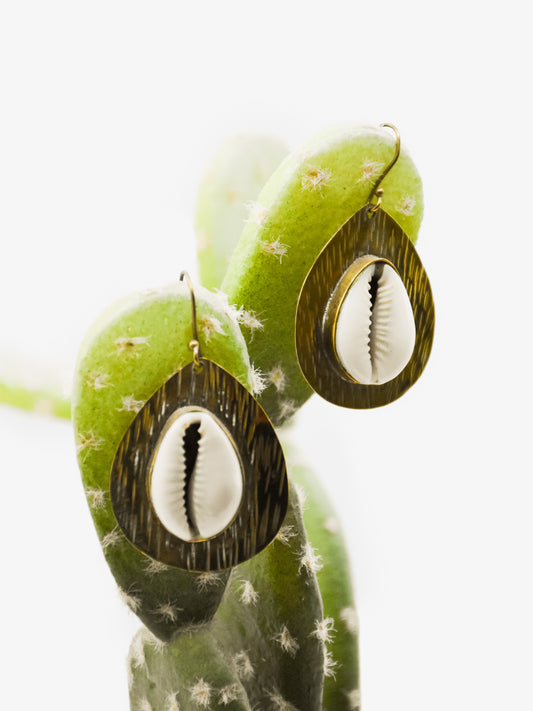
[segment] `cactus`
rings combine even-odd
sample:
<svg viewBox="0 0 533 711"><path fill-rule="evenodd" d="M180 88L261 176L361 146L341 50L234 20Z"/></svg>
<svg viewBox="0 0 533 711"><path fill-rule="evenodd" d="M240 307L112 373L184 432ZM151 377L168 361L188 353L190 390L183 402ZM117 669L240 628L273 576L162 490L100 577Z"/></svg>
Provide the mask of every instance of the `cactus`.
<svg viewBox="0 0 533 711"><path fill-rule="evenodd" d="M195 226L201 283L208 288L217 288L222 283L231 255L240 235L244 223L247 218L247 206L255 201L261 189L289 151L282 142L275 137L259 135L241 135L233 138L224 143L214 156L200 185L198 194Z"/></svg>
<svg viewBox="0 0 533 711"><path fill-rule="evenodd" d="M276 542L264 552L230 572L190 573L159 564L143 555L128 542L116 524L110 503L109 478L111 463L120 438L142 404L173 373L190 359L190 296L182 284L127 298L109 309L94 326L81 347L72 404L80 466L88 500L102 548L125 601L146 625L152 637L141 636L134 641L131 655L132 707L145 697L155 710L175 690L186 696L187 687L195 688L188 676L184 685L169 688L169 678L181 678L179 662L171 676L168 667L173 667L176 656L200 655L206 657L206 639L225 650L222 659L240 659L244 651L257 669L250 684L241 679L247 703L252 705L272 696L297 708L320 708L324 670L332 674L331 657L326 650L323 612L316 574L321 565L306 537L297 496L293 490L290 509ZM244 341L235 319L228 315L222 303L204 289L197 289L198 322L204 339L204 356L217 361L249 388L251 370ZM221 686L216 654L201 678L214 689L234 686L240 678ZM137 664L140 644L144 650L142 656L152 660L152 667ZM275 670L259 662L267 656ZM154 651L146 650L146 638ZM155 644L154 638L168 645Z"/></svg>
<svg viewBox="0 0 533 711"><path fill-rule="evenodd" d="M134 548L118 527L110 501L110 470L118 445L135 415L168 378L192 360L190 294L182 283L126 297L106 311L91 328L80 350L72 399L72 414L82 480L100 544L124 600L143 623L130 648L128 674L132 711L193 711L217 708L292 711L353 711L360 708L357 615L353 600L350 567L339 524L316 476L290 444L290 429L280 429L290 480L289 510L276 539L262 552L233 569L202 573L182 571L150 558ZM196 286L197 322L204 357L214 360L258 398L275 425L285 424L311 394L299 370L294 347L294 322L297 298L305 276L324 244L352 214L365 204L373 183L389 160L394 144L383 129L355 126L324 133L285 159L255 200L260 183L283 152L280 142L255 137L251 144L241 139L220 152L201 188L197 216L200 264L204 281L214 292ZM404 151L395 169L385 178L383 207L415 241L422 215L421 181L409 156ZM0 398L19 406L32 407L40 392L0 385ZM243 206L228 198L237 184L249 212L241 238L234 251L237 227L243 218ZM53 414L68 417L68 402L60 407L52 392Z"/></svg>

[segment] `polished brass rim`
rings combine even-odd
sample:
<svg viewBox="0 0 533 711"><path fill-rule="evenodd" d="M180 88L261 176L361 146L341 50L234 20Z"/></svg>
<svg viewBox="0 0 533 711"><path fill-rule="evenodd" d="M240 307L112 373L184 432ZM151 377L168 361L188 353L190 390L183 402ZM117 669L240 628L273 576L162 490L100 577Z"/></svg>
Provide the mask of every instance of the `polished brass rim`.
<svg viewBox="0 0 533 711"><path fill-rule="evenodd" d="M263 549L273 540L282 524L288 506L288 481L283 451L273 427L264 411L250 393L230 374L214 362L201 358L201 369L193 361L170 378L146 403L129 426L117 450L111 470L111 500L118 524L132 544L152 558L169 565L192 571L215 571L232 567L250 558ZM191 407L206 410L216 417L229 435L242 463L243 473L243 493L236 517L228 527L212 538L185 542L167 530L160 521L151 502L150 489L151 468L160 439L170 418L175 419L176 411Z"/></svg>
<svg viewBox="0 0 533 711"><path fill-rule="evenodd" d="M384 405L400 397L420 376L430 355L434 329L434 305L429 280L414 246L396 222L382 210L372 213L367 204L348 220L325 246L317 258L305 280L298 301L296 320L296 349L302 373L315 392L334 404L351 408L371 408ZM364 257L389 262L399 274L409 297L415 321L416 335L414 350L409 362L402 372L388 383L367 385L355 382L346 372L336 356L334 342L334 331L336 315L349 287L353 282L352 268L360 273L355 264L364 263Z"/></svg>

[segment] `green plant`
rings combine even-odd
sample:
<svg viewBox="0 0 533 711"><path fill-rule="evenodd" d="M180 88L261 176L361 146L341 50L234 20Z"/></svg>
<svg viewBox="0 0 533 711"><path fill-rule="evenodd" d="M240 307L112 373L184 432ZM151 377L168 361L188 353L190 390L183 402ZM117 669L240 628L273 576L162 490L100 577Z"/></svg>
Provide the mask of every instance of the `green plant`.
<svg viewBox="0 0 533 711"><path fill-rule="evenodd" d="M286 158L257 196L264 174L279 158L284 149L269 137L237 142L219 154L201 188L198 208L199 262L203 280L213 291L196 287L199 332L204 355L220 364L255 395L279 430L287 460L291 489L288 515L275 541L257 556L231 570L214 573L192 573L168 567L137 552L118 528L109 497L109 477L114 454L126 429L144 403L173 373L190 361L191 316L189 292L180 283L125 298L106 311L92 327L80 350L72 401L72 414L84 487L102 549L127 605L145 624L132 642L128 665L132 711L185 711L205 708L349 711L360 707L357 616L354 605L349 562L337 520L317 477L288 442L289 430L283 427L311 394L299 370L294 344L294 325L297 297L307 272L324 244L352 214L364 205L373 183L390 159L394 143L384 130L353 125L323 134ZM422 217L421 183L412 161L404 151L397 166L384 181L386 210L414 240ZM236 226L243 218L242 201L222 197L235 194L230 182L242 182L247 211L242 236L236 246ZM66 406L56 414L68 415Z"/></svg>

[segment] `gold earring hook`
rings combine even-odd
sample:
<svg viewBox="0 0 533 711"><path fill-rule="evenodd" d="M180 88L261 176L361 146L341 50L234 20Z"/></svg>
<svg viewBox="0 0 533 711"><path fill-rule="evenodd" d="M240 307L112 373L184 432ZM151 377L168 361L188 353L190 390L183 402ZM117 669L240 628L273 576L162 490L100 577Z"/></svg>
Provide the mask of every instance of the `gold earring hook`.
<svg viewBox="0 0 533 711"><path fill-rule="evenodd" d="M374 197L377 197L377 202L369 208L369 214L373 214L379 210L382 203L383 189L379 187L386 176L398 160L400 154L401 144L400 135L398 130L393 124L385 123L380 126L390 128L394 131L396 139L395 154L392 160L377 180L373 187L368 199L368 204L371 204Z"/></svg>
<svg viewBox="0 0 533 711"><path fill-rule="evenodd" d="M197 326L197 321L196 302L193 285L192 281L188 272L184 270L180 274L179 280L182 281L185 279L190 292L192 317L192 331L193 339L189 342L188 347L193 353L193 362L197 368L201 368L202 366L201 360L202 354L198 337Z"/></svg>

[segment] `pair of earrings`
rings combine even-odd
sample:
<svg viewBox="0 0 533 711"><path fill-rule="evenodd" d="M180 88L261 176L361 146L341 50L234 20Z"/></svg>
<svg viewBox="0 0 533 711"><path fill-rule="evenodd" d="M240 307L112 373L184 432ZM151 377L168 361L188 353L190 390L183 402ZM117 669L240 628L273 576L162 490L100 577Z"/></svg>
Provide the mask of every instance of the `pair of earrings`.
<svg viewBox="0 0 533 711"><path fill-rule="evenodd" d="M172 376L143 406L125 433L114 459L111 475L111 497L115 515L127 538L146 555L169 565L195 571L213 571L235 566L259 553L274 539L284 520L288 504L288 481L283 451L270 420L255 398L230 374L214 362L203 358L197 332L194 290L187 272L180 275L187 280L191 297L193 338L188 345L193 354L192 362ZM434 309L429 281L410 239L381 207L383 191L380 184L400 156L400 142L398 130L388 124L396 133L396 149L394 158L374 186L366 205L348 220L323 248L307 276L299 297L296 320L296 348L302 372L313 389L325 399L345 407L366 408L385 404L399 397L419 377L429 357L433 337Z"/></svg>

